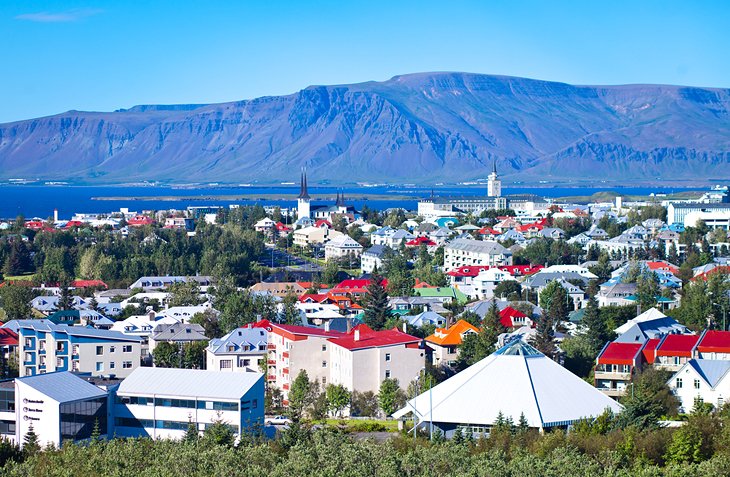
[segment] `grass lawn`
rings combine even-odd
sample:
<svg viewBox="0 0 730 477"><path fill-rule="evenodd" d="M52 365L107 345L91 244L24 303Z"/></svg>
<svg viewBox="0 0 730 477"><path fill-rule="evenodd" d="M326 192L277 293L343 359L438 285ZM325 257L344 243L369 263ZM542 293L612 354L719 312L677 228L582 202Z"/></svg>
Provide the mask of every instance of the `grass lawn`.
<svg viewBox="0 0 730 477"><path fill-rule="evenodd" d="M394 420L362 419L326 419L326 426L339 427L345 426L349 431L356 432L368 432L372 431L385 432L398 432L398 421Z"/></svg>
<svg viewBox="0 0 730 477"><path fill-rule="evenodd" d="M30 274L21 275L15 276L5 276L4 279L6 281L31 281L35 279L36 274L32 273Z"/></svg>

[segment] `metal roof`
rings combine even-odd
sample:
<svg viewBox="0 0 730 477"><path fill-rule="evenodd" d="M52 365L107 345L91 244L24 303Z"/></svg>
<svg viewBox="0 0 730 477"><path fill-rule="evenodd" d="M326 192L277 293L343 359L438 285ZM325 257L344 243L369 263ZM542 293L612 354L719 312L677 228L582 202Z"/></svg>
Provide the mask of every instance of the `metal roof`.
<svg viewBox="0 0 730 477"><path fill-rule="evenodd" d="M263 378L263 374L255 372L224 372L205 370L200 370L169 368L160 368L138 367L122 383L117 391L118 395L146 395L175 396L191 398L231 399L237 400L244 396L248 390Z"/></svg>
<svg viewBox="0 0 730 477"><path fill-rule="evenodd" d="M77 376L70 372L69 371L41 374L33 376L18 378L16 380L30 387L47 396L51 399L61 403L66 402L70 402L107 396L107 392Z"/></svg>

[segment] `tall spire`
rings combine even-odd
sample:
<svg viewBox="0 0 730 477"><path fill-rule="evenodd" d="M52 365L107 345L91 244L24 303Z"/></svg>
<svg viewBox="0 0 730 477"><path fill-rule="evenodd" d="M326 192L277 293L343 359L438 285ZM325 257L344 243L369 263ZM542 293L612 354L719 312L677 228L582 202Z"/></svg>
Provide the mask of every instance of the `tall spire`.
<svg viewBox="0 0 730 477"><path fill-rule="evenodd" d="M303 199L310 199L310 197L308 193L306 170L304 167L302 170L300 185L300 193L298 197L298 198Z"/></svg>
<svg viewBox="0 0 730 477"><path fill-rule="evenodd" d="M497 172L496 163L496 159L494 159L493 162L493 169L492 171L496 176Z"/></svg>

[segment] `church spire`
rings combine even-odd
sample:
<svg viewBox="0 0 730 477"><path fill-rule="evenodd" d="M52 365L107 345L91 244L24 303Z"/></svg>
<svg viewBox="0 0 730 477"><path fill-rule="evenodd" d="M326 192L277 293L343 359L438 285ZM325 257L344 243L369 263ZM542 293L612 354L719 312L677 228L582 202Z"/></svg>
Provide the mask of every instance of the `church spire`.
<svg viewBox="0 0 730 477"><path fill-rule="evenodd" d="M308 193L307 180L306 173L306 169L303 168L302 171L300 185L300 193L298 197L298 198L303 199L310 199L310 197Z"/></svg>
<svg viewBox="0 0 730 477"><path fill-rule="evenodd" d="M494 159L493 162L493 168L492 173L496 175L497 173L496 163L496 159Z"/></svg>
<svg viewBox="0 0 730 477"><path fill-rule="evenodd" d="M344 206L344 191L343 189L341 194L340 191L338 191L337 196L336 206L340 206L338 207Z"/></svg>

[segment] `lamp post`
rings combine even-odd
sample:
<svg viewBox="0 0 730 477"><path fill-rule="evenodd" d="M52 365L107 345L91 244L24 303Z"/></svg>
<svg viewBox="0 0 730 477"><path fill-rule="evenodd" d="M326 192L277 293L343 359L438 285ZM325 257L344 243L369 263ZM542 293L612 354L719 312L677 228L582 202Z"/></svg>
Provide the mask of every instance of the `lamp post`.
<svg viewBox="0 0 730 477"><path fill-rule="evenodd" d="M727 330L726 325L726 309L724 304L725 303L721 304L713 302L712 301L712 305L719 306L720 306L723 313L723 329L721 330L725 331Z"/></svg>

